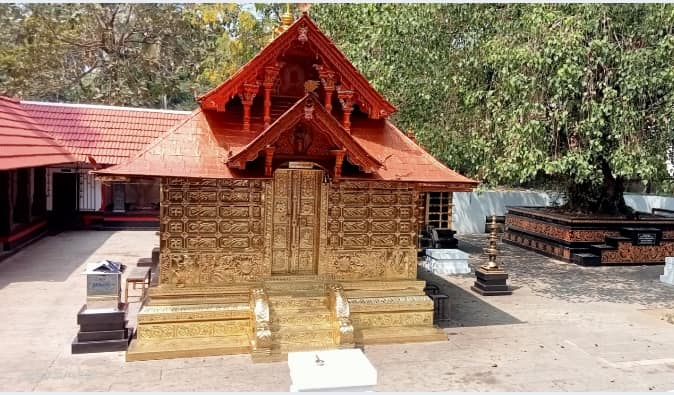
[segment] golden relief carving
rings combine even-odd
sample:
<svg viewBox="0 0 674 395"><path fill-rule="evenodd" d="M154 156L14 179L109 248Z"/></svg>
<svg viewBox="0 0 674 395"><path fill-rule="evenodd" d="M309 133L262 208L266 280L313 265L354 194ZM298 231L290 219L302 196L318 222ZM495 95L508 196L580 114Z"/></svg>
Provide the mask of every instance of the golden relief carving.
<svg viewBox="0 0 674 395"><path fill-rule="evenodd" d="M220 201L225 202L247 202L252 199L250 199L250 195L248 191L243 191L229 190L220 192Z"/></svg>
<svg viewBox="0 0 674 395"><path fill-rule="evenodd" d="M369 244L369 236L361 234L355 235L351 235L345 234L342 238L342 245L347 248L360 247L367 247Z"/></svg>
<svg viewBox="0 0 674 395"><path fill-rule="evenodd" d="M217 215L217 211L215 206L187 206L187 216L193 218L215 218Z"/></svg>
<svg viewBox="0 0 674 395"><path fill-rule="evenodd" d="M170 321L176 322L185 321L208 321L238 319L248 319L250 316L250 309L247 303L245 304L236 302L223 306L225 307L208 305L186 306L146 306L141 313L138 314L137 319L138 324L165 322Z"/></svg>
<svg viewBox="0 0 674 395"><path fill-rule="evenodd" d="M170 191L168 195L168 200L172 202L181 202L183 199L183 195L182 191Z"/></svg>
<svg viewBox="0 0 674 395"><path fill-rule="evenodd" d="M217 223L215 222L187 221L187 232L208 233L215 233L217 230Z"/></svg>
<svg viewBox="0 0 674 395"><path fill-rule="evenodd" d="M426 312L398 313L379 313L375 314L367 313L355 313L351 315L351 320L355 328L360 329L383 327L406 326L427 326L432 325L433 317L433 310Z"/></svg>
<svg viewBox="0 0 674 395"><path fill-rule="evenodd" d="M372 206L371 211L372 218L391 218L395 217L396 212L394 207L373 207ZM401 210L403 209L402 207Z"/></svg>
<svg viewBox="0 0 674 395"><path fill-rule="evenodd" d="M396 230L396 225L395 221L376 221L372 222L372 232L377 233L394 233Z"/></svg>
<svg viewBox="0 0 674 395"><path fill-rule="evenodd" d="M140 339L163 339L186 338L195 338L212 337L229 336L237 334L247 334L250 325L248 320L226 320L228 321L176 323L143 324L139 326L137 337Z"/></svg>
<svg viewBox="0 0 674 395"><path fill-rule="evenodd" d="M240 221L233 221L235 222L228 221L220 222L220 233L249 233L251 230L248 222ZM259 221L253 222L254 226L253 231L255 233L259 233L260 228ZM254 231L256 227L259 231ZM257 226L254 225L257 224Z"/></svg>
<svg viewBox="0 0 674 395"><path fill-rule="evenodd" d="M373 247L392 247L396 245L396 235L389 234L381 235L375 234L371 236L371 243Z"/></svg>
<svg viewBox="0 0 674 395"><path fill-rule="evenodd" d="M187 200L190 202L200 203L201 202L205 202L209 203L217 201L217 191L187 191Z"/></svg>
<svg viewBox="0 0 674 395"><path fill-rule="evenodd" d="M368 195L366 194L343 194L341 197L341 201L346 204L367 204L368 202Z"/></svg>
<svg viewBox="0 0 674 395"><path fill-rule="evenodd" d="M371 197L371 202L374 204L395 204L397 199L396 200L396 195L392 194L386 195L377 195L373 194Z"/></svg>
<svg viewBox="0 0 674 395"><path fill-rule="evenodd" d="M366 207L344 207L342 210L342 214L344 218L356 218L354 219L363 218L367 218L368 216L368 208Z"/></svg>
<svg viewBox="0 0 674 395"><path fill-rule="evenodd" d="M216 238L187 238L187 249L211 249L216 248Z"/></svg>
<svg viewBox="0 0 674 395"><path fill-rule="evenodd" d="M227 207L219 207L219 217L242 218L249 218L249 207L231 207L225 206Z"/></svg>
<svg viewBox="0 0 674 395"><path fill-rule="evenodd" d="M361 221L346 221L342 223L342 228L344 232L368 232L367 225L367 221L363 220ZM336 231L339 231L339 223L335 223L336 225Z"/></svg>

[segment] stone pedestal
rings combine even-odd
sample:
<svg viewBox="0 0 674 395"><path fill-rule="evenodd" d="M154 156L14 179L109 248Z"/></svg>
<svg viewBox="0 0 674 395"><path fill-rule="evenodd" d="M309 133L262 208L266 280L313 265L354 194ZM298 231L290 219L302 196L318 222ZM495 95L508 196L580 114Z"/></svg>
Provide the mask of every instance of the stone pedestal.
<svg viewBox="0 0 674 395"><path fill-rule="evenodd" d="M321 391L331 392L336 391L342 392L371 391L377 383L377 371L360 349L343 349L341 350L323 350L304 352L292 352L288 354L288 364L292 383L290 387L290 392Z"/></svg>
<svg viewBox="0 0 674 395"><path fill-rule="evenodd" d="M471 272L468 262L469 254L457 249L426 249L426 258L424 262L423 267L433 273L442 275L453 274L466 274Z"/></svg>
<svg viewBox="0 0 674 395"><path fill-rule="evenodd" d="M130 330L126 328L127 323L126 316L126 305L122 304L115 309L90 309L84 304L77 315L77 322L80 326L80 330L74 339L71 346L71 350L72 354L99 352L118 351L124 351L127 349L131 336Z"/></svg>
<svg viewBox="0 0 674 395"><path fill-rule="evenodd" d="M660 281L667 284L672 285L674 285L674 257L666 257L665 260L664 274L660 276Z"/></svg>
<svg viewBox="0 0 674 395"><path fill-rule="evenodd" d="M483 266L475 271L476 276L476 280L474 284L471 288L474 291L484 296L505 295L511 295L512 291L510 287L507 283L508 273L499 267L493 269Z"/></svg>

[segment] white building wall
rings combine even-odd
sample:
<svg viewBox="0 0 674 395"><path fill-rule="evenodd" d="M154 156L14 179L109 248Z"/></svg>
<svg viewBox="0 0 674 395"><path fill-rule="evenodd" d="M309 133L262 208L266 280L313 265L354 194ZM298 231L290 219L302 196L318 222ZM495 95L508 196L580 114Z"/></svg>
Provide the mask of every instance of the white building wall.
<svg viewBox="0 0 674 395"><path fill-rule="evenodd" d="M558 205L564 203L559 193L552 192L525 190L505 190L501 191L491 191L464 193L454 193L453 228L458 234L484 233L485 217L493 215L505 215L506 206L545 206ZM625 193L625 203L636 211L650 213L652 208L660 208L674 210L674 197L650 195L630 194Z"/></svg>

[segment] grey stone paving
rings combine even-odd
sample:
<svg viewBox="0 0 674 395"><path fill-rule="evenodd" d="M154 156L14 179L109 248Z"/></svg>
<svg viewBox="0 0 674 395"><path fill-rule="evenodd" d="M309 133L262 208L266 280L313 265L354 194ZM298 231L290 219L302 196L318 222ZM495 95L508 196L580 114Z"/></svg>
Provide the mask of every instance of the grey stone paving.
<svg viewBox="0 0 674 395"><path fill-rule="evenodd" d="M451 322L447 328L448 342L375 346L366 347L365 352L378 371L380 391L674 391L674 325L663 319L674 310L674 287L665 286L657 280L663 266L586 268L560 262L507 245L501 245L502 255L515 289L513 296L483 298L471 292L472 275L438 277L424 273L426 277L439 284L451 301ZM253 364L247 355L125 363L123 353L70 355L70 343L77 331L76 314L85 299L83 269L86 262L109 258L132 266L139 257L148 256L157 239L155 232L137 231L66 232L46 238L0 263L1 338L0 390L77 391L286 391L290 383L287 363ZM486 244L485 235L463 235L459 247L471 253L471 264L474 268L482 262L481 251Z"/></svg>

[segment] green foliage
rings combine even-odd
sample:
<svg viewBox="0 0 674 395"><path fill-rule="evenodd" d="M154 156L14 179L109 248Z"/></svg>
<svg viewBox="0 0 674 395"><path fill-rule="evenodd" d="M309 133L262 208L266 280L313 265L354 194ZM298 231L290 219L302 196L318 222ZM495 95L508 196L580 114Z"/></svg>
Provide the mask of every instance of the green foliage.
<svg viewBox="0 0 674 395"><path fill-rule="evenodd" d="M542 179L554 179L562 190L567 190L572 207L596 211L614 211L622 209L622 185L628 179L657 180L666 176L665 162L674 134L671 120L674 110L674 7L667 5L389 5L360 4L356 5L323 5L312 8L312 14L373 83L402 110L397 119L401 125L414 130L421 143L450 166L491 185L519 185Z"/></svg>

